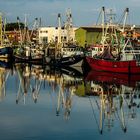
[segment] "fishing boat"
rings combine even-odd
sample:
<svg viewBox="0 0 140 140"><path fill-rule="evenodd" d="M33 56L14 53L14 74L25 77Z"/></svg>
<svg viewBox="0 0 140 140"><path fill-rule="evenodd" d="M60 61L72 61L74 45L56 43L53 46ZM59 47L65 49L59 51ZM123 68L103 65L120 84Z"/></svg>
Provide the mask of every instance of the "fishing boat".
<svg viewBox="0 0 140 140"><path fill-rule="evenodd" d="M137 74L135 73L139 74L140 72L140 66L137 62L136 60L122 61L114 61L102 59L92 58L86 57L88 58L86 58L91 68L95 70L104 71L112 72L121 73L128 73Z"/></svg>
<svg viewBox="0 0 140 140"><path fill-rule="evenodd" d="M20 21L19 17L17 18L20 32L20 41L19 45L14 54L15 63L20 63L24 62L29 63L42 64L44 60L45 51L44 50L41 44L36 44L38 43L34 44L31 40L31 37L33 34L35 26L30 33L27 25L27 20L26 18L28 17L25 17L25 26L23 31L20 26ZM34 26L37 24L38 20L36 17L35 21Z"/></svg>
<svg viewBox="0 0 140 140"><path fill-rule="evenodd" d="M71 12L69 9L67 12L67 20L64 26L64 28L66 31L66 38L62 39L63 37L60 35L62 34L61 27L62 29L61 24L61 16L62 15L58 14L58 29L59 33L58 38L55 49L56 49L55 54L54 60L53 58L52 61L53 65L58 66L62 66L60 67L67 66L82 66L83 62L84 55L83 48L82 48L77 45L76 44L74 40L74 39L71 34L73 34L74 30L73 31L72 21L72 17Z"/></svg>
<svg viewBox="0 0 140 140"><path fill-rule="evenodd" d="M74 56L61 57L56 59L52 59L52 61L53 65L62 67L65 66L76 66L74 67L82 66L84 57L84 55L80 56L82 55L72 55Z"/></svg>
<svg viewBox="0 0 140 140"><path fill-rule="evenodd" d="M25 50L21 52L14 55L14 59L15 63L26 63L39 64L43 64L44 63L44 59L43 54L42 52L39 56L39 53L35 54L37 53L30 52L32 50L28 51L30 50L27 51L26 49L26 51L31 53L28 54L26 53Z"/></svg>
<svg viewBox="0 0 140 140"><path fill-rule="evenodd" d="M127 30L125 27L126 21L124 21L124 24L122 29L120 29L120 26L116 24L113 24L112 19L112 17L109 22L110 23L104 23L105 8L103 6L102 10L103 16L102 31L102 35L101 44L104 49L102 53L98 55L91 56L87 56L86 59L90 67L95 70L100 71L105 71L118 73L122 73L139 74L140 72L140 63L139 59L140 53L140 47L138 47L134 46L134 38L132 38L132 35L133 31L132 27L127 27ZM130 9L126 8L125 13L125 20L126 20L129 10ZM119 38L118 36L117 34L119 34ZM124 34L125 32L125 36Z"/></svg>
<svg viewBox="0 0 140 140"><path fill-rule="evenodd" d="M10 58L11 60L13 53L13 51L7 38L5 34L5 25L3 25L3 20L1 12L0 14L0 58L5 58L3 59L7 58L5 59Z"/></svg>

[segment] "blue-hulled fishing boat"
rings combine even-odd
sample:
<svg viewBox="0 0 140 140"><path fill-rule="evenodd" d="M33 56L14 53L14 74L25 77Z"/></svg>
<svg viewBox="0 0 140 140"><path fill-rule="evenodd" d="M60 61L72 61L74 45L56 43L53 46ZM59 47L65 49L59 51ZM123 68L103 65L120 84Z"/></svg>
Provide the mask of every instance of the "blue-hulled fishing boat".
<svg viewBox="0 0 140 140"><path fill-rule="evenodd" d="M3 27L4 29L3 23L2 14L0 14L0 57L3 58L8 58L12 56L13 55L13 51L11 47L10 48L10 44L11 43L7 42L7 39L5 35L4 31Z"/></svg>

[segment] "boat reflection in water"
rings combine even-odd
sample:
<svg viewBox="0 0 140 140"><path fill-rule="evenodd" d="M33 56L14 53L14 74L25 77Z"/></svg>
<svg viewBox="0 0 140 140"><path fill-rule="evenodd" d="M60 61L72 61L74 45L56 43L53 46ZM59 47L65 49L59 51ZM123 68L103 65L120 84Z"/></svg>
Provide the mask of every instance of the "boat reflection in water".
<svg viewBox="0 0 140 140"><path fill-rule="evenodd" d="M91 107L92 107L93 115L97 124L100 133L102 134L104 129L106 129L106 126L109 132L114 125L115 127L115 123L120 123L120 127L122 128L123 132L127 132L127 128L129 121L135 119L137 116L136 111L137 113L137 110L140 106L140 76L138 75L117 74L115 72L115 74L104 72L90 71L92 72L89 72L85 80L86 86L91 88L87 88L87 90L86 94L88 95ZM98 112L94 112L95 108L98 109ZM99 115L100 117L97 116Z"/></svg>
<svg viewBox="0 0 140 140"><path fill-rule="evenodd" d="M84 81L82 74L79 70L74 69L70 67L58 69L58 68L47 67L35 65L21 64L15 64L13 69L2 68L0 72L1 102L1 108L8 106L11 111L11 106L18 106L16 112L13 110L15 115L19 114L23 112L23 118L24 114L28 114L30 117L32 113L36 118L34 123L37 123L36 120L40 119L39 124L38 122L37 127L42 120L41 125L43 125L46 121L45 127L46 129L47 125L49 131L52 124L56 127L57 126L62 129L66 128L66 125L72 125L72 128L77 127L76 130L79 130L81 126L88 131L93 132L94 127L96 129L95 133L99 130L99 135L104 133L109 130L113 134L112 130L120 134L120 130L115 128L120 127L121 131L125 132L131 131L131 126L138 127L133 124L139 123L140 91L140 82L139 75L131 75L131 76L120 74L115 74L100 72L93 71L89 72ZM63 117L65 121L69 119L71 120L69 124L64 122L59 118ZM53 124L53 123L54 121L61 122L63 125ZM94 117L94 125L88 118ZM40 113L44 114L44 120L40 118ZM46 115L50 116L47 121L46 119ZM22 115L18 116L20 122ZM44 130L44 127L42 127L41 131ZM17 114L17 110L21 112ZM52 122L50 123L50 118L51 118ZM82 130L79 135L84 131ZM14 86L11 89L11 85ZM71 117L72 114L75 117ZM66 130L70 132L70 129ZM30 121L33 119L31 117ZM11 113L10 111L7 113ZM38 127L36 128L38 131Z"/></svg>
<svg viewBox="0 0 140 140"><path fill-rule="evenodd" d="M38 102L40 94L40 90L44 88L46 90L44 91L49 91L51 95L55 93L56 94L55 97L57 103L56 108L56 116L59 116L61 112L64 112L64 115L67 120L69 118L72 105L72 97L75 93L77 86L81 84L83 79L82 74L81 72L77 70L70 67L58 69L59 68L55 68L55 69L48 66L44 67L45 66L32 65L30 66L26 64L17 64L16 66L15 64L15 69L18 74L19 80L19 84L17 92L16 100L16 104L23 101L24 104L26 104L26 98L32 97L33 102L36 103ZM48 88L48 86L50 88L50 92ZM31 94L31 96L28 96L28 94Z"/></svg>
<svg viewBox="0 0 140 140"><path fill-rule="evenodd" d="M5 89L6 82L10 73L11 69L10 71L9 63L4 61L0 60L0 101L2 101L6 95L6 87Z"/></svg>

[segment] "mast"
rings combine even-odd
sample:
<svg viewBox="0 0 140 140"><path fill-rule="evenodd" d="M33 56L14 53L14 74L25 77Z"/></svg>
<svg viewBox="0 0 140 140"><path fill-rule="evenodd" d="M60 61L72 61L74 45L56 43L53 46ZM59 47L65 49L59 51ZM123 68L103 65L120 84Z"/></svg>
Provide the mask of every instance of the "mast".
<svg viewBox="0 0 140 140"><path fill-rule="evenodd" d="M3 33L2 26L3 26L2 21L2 13L0 13L0 47L2 47L3 43L3 36L2 38Z"/></svg>
<svg viewBox="0 0 140 140"><path fill-rule="evenodd" d="M28 27L27 22L27 14L25 14L25 18L24 21L25 19L24 23L25 21L24 25L25 23L24 30L23 39L25 47L25 50L26 56L31 58L31 39L30 39Z"/></svg>
<svg viewBox="0 0 140 140"><path fill-rule="evenodd" d="M117 59L119 55L119 42L117 34L116 25L113 20L116 18L112 16L116 16L115 15L112 11L112 10L111 8L109 14L106 15L109 15L109 18L106 24L105 23L105 9L106 8L102 7L102 36L101 43L103 47L104 50L106 47L106 51L103 51L102 56L104 56L105 58L105 56L110 59L110 58L115 59ZM107 56L105 52L106 52L110 55Z"/></svg>
<svg viewBox="0 0 140 140"><path fill-rule="evenodd" d="M112 12L114 11L111 9L110 8L110 13L108 14L109 16L109 23L111 27L110 26L111 30L111 39L112 45L117 45L115 46L116 48L119 43L116 30L115 26L116 28L115 22L115 18L116 14Z"/></svg>
<svg viewBox="0 0 140 140"><path fill-rule="evenodd" d="M17 17L18 26L19 26L20 37L20 41L21 47L23 44L23 38L21 28L20 23L20 19L21 18Z"/></svg>
<svg viewBox="0 0 140 140"><path fill-rule="evenodd" d="M122 29L123 33L126 25L126 23L129 11L129 8L126 8L124 14L124 18L123 27L123 31Z"/></svg>
<svg viewBox="0 0 140 140"><path fill-rule="evenodd" d="M24 23L25 21L24 25L25 23L24 34L24 42L27 44L31 44L31 40L30 39L28 27L27 22L27 14L25 14L25 16Z"/></svg>
<svg viewBox="0 0 140 140"><path fill-rule="evenodd" d="M59 12L58 17L58 30L57 34L58 32L58 37L56 41L55 48L55 60L57 58L60 53L61 55L61 46L62 48L61 44L62 46L61 42L62 44L61 38L61 34L62 36L61 31L61 15Z"/></svg>
<svg viewBox="0 0 140 140"><path fill-rule="evenodd" d="M123 23L121 24L123 24L121 28L118 27L118 29L121 33L121 37L120 41L121 51L123 55L122 60L133 60L133 59L137 60L136 54L134 48L134 42L135 44L133 36L135 31L135 29L134 31L135 25L131 26L128 26L129 25L131 25L127 23L128 18L129 14L129 8L126 8L124 11L124 13L121 20L123 19ZM129 50L127 48L128 46ZM125 51L127 50L127 52ZM127 27L126 26L127 24ZM126 50L125 49L126 47Z"/></svg>
<svg viewBox="0 0 140 140"><path fill-rule="evenodd" d="M102 7L102 39L104 40L105 34L104 27L105 29L104 25L105 27L104 23L105 25L105 7ZM104 46L104 41L103 42L103 48Z"/></svg>
<svg viewBox="0 0 140 140"><path fill-rule="evenodd" d="M38 29L40 25L40 20L39 22L38 18L35 18L35 19L32 30L31 31L29 38L30 38L30 41L32 41L31 38L32 40L32 35L33 37L35 32L36 36L36 39L35 40L37 44L39 41L38 37L39 39L39 34L38 36L39 32Z"/></svg>
<svg viewBox="0 0 140 140"><path fill-rule="evenodd" d="M122 32L123 33L124 33L126 24L128 18L129 12L129 8L126 8L123 13L118 23L118 30Z"/></svg>
<svg viewBox="0 0 140 140"><path fill-rule="evenodd" d="M3 28L4 38L5 36L7 40L8 39L6 35L6 27L7 21L6 17L4 17L4 21Z"/></svg>
<svg viewBox="0 0 140 140"><path fill-rule="evenodd" d="M66 11L66 15L67 19L65 24L65 28L67 32L67 41L68 43L72 41L73 41L73 36L72 38L73 33L73 29L72 18L71 9L69 9Z"/></svg>
<svg viewBox="0 0 140 140"><path fill-rule="evenodd" d="M61 42L61 14L59 12L58 17L58 44L62 43Z"/></svg>

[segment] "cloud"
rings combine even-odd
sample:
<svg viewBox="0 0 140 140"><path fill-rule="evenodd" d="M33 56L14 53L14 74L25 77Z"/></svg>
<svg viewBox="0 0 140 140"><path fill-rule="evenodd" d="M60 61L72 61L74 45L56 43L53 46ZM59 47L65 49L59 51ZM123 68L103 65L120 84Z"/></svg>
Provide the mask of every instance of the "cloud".
<svg viewBox="0 0 140 140"><path fill-rule="evenodd" d="M134 16L133 17L137 16L136 17L138 18L134 18L134 22L136 22L138 23L140 18L139 11L140 6L138 3L139 0L116 0L118 1L110 0L63 0L0 0L0 10L6 13L11 13L7 15L10 21L11 20L15 20L17 16L21 16L23 17L25 13L29 14L31 19L33 19L35 17L40 17L43 19L41 20L47 21L46 24L53 25L56 20L55 17L58 13L60 13L65 16L65 12L67 8L71 8L74 20L74 22L78 25L86 25L90 24L97 19L98 16L101 8L103 6L105 6L106 9L115 9L115 13L121 15L124 10L126 7L130 7L130 12L132 12Z"/></svg>

